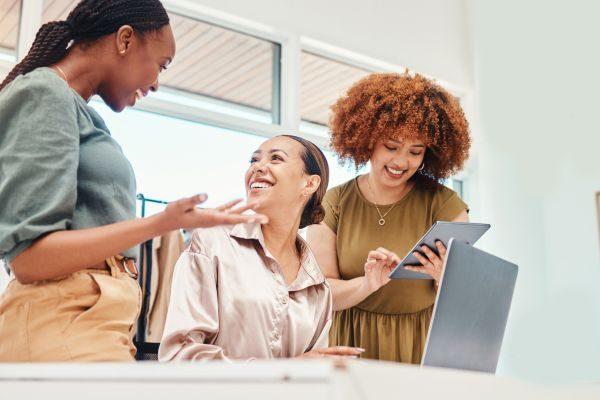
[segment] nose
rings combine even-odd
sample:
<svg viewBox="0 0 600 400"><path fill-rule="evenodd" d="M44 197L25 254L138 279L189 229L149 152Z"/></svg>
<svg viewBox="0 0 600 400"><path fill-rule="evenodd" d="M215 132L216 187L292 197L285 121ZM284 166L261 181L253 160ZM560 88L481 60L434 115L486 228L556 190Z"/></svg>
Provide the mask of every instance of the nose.
<svg viewBox="0 0 600 400"><path fill-rule="evenodd" d="M154 92L158 91L159 87L158 77L155 82L151 84L150 89L153 93Z"/></svg>
<svg viewBox="0 0 600 400"><path fill-rule="evenodd" d="M407 169L408 167L408 161L407 157L403 156L397 156L399 157L395 157L393 161L395 165L395 167L397 167L401 169Z"/></svg>

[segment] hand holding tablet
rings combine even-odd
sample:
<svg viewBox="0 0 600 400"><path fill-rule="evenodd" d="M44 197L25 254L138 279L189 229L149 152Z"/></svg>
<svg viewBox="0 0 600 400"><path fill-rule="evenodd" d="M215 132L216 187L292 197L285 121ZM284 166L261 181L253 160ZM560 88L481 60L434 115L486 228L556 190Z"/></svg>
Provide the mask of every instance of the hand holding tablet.
<svg viewBox="0 0 600 400"><path fill-rule="evenodd" d="M439 221L434 224L397 265L389 276L392 279L434 279L429 275L409 270L404 267L409 266L422 266L421 261L427 257L420 256L421 260L414 255L415 252L427 255L427 252L435 253L435 256L440 257L439 251L443 248L436 244L437 240L442 243L444 251L451 238L457 241L472 245L490 228L490 224L474 223L452 222L445 222Z"/></svg>

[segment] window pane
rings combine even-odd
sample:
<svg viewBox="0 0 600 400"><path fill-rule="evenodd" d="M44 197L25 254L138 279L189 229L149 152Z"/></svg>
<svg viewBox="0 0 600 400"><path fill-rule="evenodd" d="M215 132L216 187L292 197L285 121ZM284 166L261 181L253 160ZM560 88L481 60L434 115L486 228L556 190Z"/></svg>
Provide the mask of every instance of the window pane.
<svg viewBox="0 0 600 400"><path fill-rule="evenodd" d="M177 52L173 63L160 77L160 84L177 91L173 95L164 91L155 95L165 100L177 102L260 122L271 123L279 123L279 113L280 45L261 39L190 18L170 13L171 24L177 44ZM44 22L65 19L78 2L73 0L44 0Z"/></svg>
<svg viewBox="0 0 600 400"><path fill-rule="evenodd" d="M44 4L43 13L42 19L43 23L59 20L65 20L71 11L80 0L44 0Z"/></svg>
<svg viewBox="0 0 600 400"><path fill-rule="evenodd" d="M173 63L161 77L161 84L182 91L234 104L253 111L274 116L271 120L277 122L279 118L279 95L273 91L280 86L273 83L279 81L279 45L271 42L182 16L171 14L171 23L177 43L177 54Z"/></svg>
<svg viewBox="0 0 600 400"><path fill-rule="evenodd" d="M19 27L19 23L21 7L21 0L0 0L0 52L11 54L14 54L17 44Z"/></svg>
<svg viewBox="0 0 600 400"><path fill-rule="evenodd" d="M143 193L146 197L169 201L204 191L210 195L206 206L216 206L235 198L245 198L244 177L252 153L266 138L130 109L118 114L114 113L101 102L91 102L105 120L112 134L122 147L125 154L130 161L136 174L138 193ZM339 165L331 152L325 151L330 167L330 187L343 183L356 175L353 169L348 169ZM147 215L160 210L164 207L149 204L147 211Z"/></svg>
<svg viewBox="0 0 600 400"><path fill-rule="evenodd" d="M138 193L142 193L147 197L169 201L203 192L210 196L206 206L216 206L232 199L245 197L244 176L252 153L265 139L260 137L150 113L129 109L117 115L100 102L94 102L94 106L104 118L114 138L120 143L136 174Z"/></svg>
<svg viewBox="0 0 600 400"><path fill-rule="evenodd" d="M339 62L307 52L302 52L301 61L300 104L301 119L308 122L323 125L328 123L330 112L329 107L353 84L363 77L369 74L370 71Z"/></svg>

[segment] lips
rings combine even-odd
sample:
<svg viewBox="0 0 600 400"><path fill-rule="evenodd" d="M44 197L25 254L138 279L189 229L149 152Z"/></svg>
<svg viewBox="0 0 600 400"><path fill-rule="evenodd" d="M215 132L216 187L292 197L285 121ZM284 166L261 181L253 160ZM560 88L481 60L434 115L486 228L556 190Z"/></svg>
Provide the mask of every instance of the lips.
<svg viewBox="0 0 600 400"><path fill-rule="evenodd" d="M254 178L249 181L249 187L252 191L252 189L263 190L268 189L274 186L274 183L273 183L268 180L261 178Z"/></svg>
<svg viewBox="0 0 600 400"><path fill-rule="evenodd" d="M387 175L395 179L397 179L401 178L405 175L407 170L397 169L391 167L385 166L385 169L387 173Z"/></svg>

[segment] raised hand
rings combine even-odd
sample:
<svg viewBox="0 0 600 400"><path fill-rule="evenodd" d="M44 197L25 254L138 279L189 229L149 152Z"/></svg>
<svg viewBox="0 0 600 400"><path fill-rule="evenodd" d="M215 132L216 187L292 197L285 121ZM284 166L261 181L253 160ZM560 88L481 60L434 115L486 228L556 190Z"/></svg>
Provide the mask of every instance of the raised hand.
<svg viewBox="0 0 600 400"><path fill-rule="evenodd" d="M182 199L169 203L165 209L161 218L163 218L168 230L172 230L182 228L190 230L196 228L203 228L221 225L226 225L257 222L263 224L268 222L268 218L261 214L254 214L248 215L242 214L248 210L252 210L257 206L254 204L248 204L236 207L242 200L237 199L215 208L210 208L204 209L197 207L208 199L206 194L201 194Z"/></svg>
<svg viewBox="0 0 600 400"><path fill-rule="evenodd" d="M367 260L364 266L365 274L364 286L368 293L372 293L390 281L389 275L394 267L400 262L400 258L394 253L384 248L381 247L376 250L370 251L368 254Z"/></svg>

